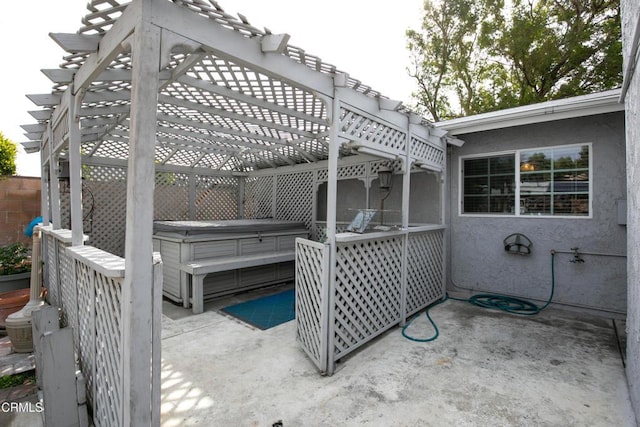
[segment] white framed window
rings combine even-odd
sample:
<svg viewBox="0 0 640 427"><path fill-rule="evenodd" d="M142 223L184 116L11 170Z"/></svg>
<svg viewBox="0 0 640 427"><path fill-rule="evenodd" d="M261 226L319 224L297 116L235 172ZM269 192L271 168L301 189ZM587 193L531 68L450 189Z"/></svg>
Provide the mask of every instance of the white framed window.
<svg viewBox="0 0 640 427"><path fill-rule="evenodd" d="M564 217L591 217L592 207L592 154L591 143L528 149L461 157L460 188L460 215L488 215Z"/></svg>

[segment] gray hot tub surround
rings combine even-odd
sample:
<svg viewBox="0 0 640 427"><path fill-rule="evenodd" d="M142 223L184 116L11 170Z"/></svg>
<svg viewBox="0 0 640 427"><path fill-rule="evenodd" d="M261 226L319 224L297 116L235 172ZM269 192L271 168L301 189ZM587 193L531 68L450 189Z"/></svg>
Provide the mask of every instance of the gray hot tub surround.
<svg viewBox="0 0 640 427"><path fill-rule="evenodd" d="M166 297L187 307L193 305L194 312L201 312L204 300L241 291L287 281L294 279L294 262L295 241L296 237L308 238L308 232L304 223L269 219L241 220L191 221L154 221L154 250L161 253L163 261L163 293Z"/></svg>

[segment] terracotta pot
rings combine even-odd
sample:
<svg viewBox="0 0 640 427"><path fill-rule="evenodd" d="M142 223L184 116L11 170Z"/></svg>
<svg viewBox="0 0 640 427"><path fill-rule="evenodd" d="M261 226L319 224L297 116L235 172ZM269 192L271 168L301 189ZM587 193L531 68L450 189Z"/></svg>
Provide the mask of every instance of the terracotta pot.
<svg viewBox="0 0 640 427"><path fill-rule="evenodd" d="M0 293L0 328L6 328L6 319L9 315L22 309L26 305L30 298L30 288L22 289L8 292Z"/></svg>

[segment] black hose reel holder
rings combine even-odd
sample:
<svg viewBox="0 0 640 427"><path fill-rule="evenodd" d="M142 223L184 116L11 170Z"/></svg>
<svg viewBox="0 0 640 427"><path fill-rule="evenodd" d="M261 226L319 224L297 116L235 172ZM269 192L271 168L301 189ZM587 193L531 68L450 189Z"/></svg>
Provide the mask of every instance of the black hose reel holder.
<svg viewBox="0 0 640 427"><path fill-rule="evenodd" d="M533 244L530 239L523 234L519 233L513 233L505 238L503 241L505 251L509 253L521 255L530 255Z"/></svg>

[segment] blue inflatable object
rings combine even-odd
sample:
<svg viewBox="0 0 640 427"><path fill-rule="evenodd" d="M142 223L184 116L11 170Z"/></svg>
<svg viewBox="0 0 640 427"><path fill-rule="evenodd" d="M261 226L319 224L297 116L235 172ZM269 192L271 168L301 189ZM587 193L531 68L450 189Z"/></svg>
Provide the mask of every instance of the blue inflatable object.
<svg viewBox="0 0 640 427"><path fill-rule="evenodd" d="M37 216L39 217L34 218L27 226L25 229L24 234L29 237L33 237L33 230L36 225L41 224L43 220L41 216Z"/></svg>

